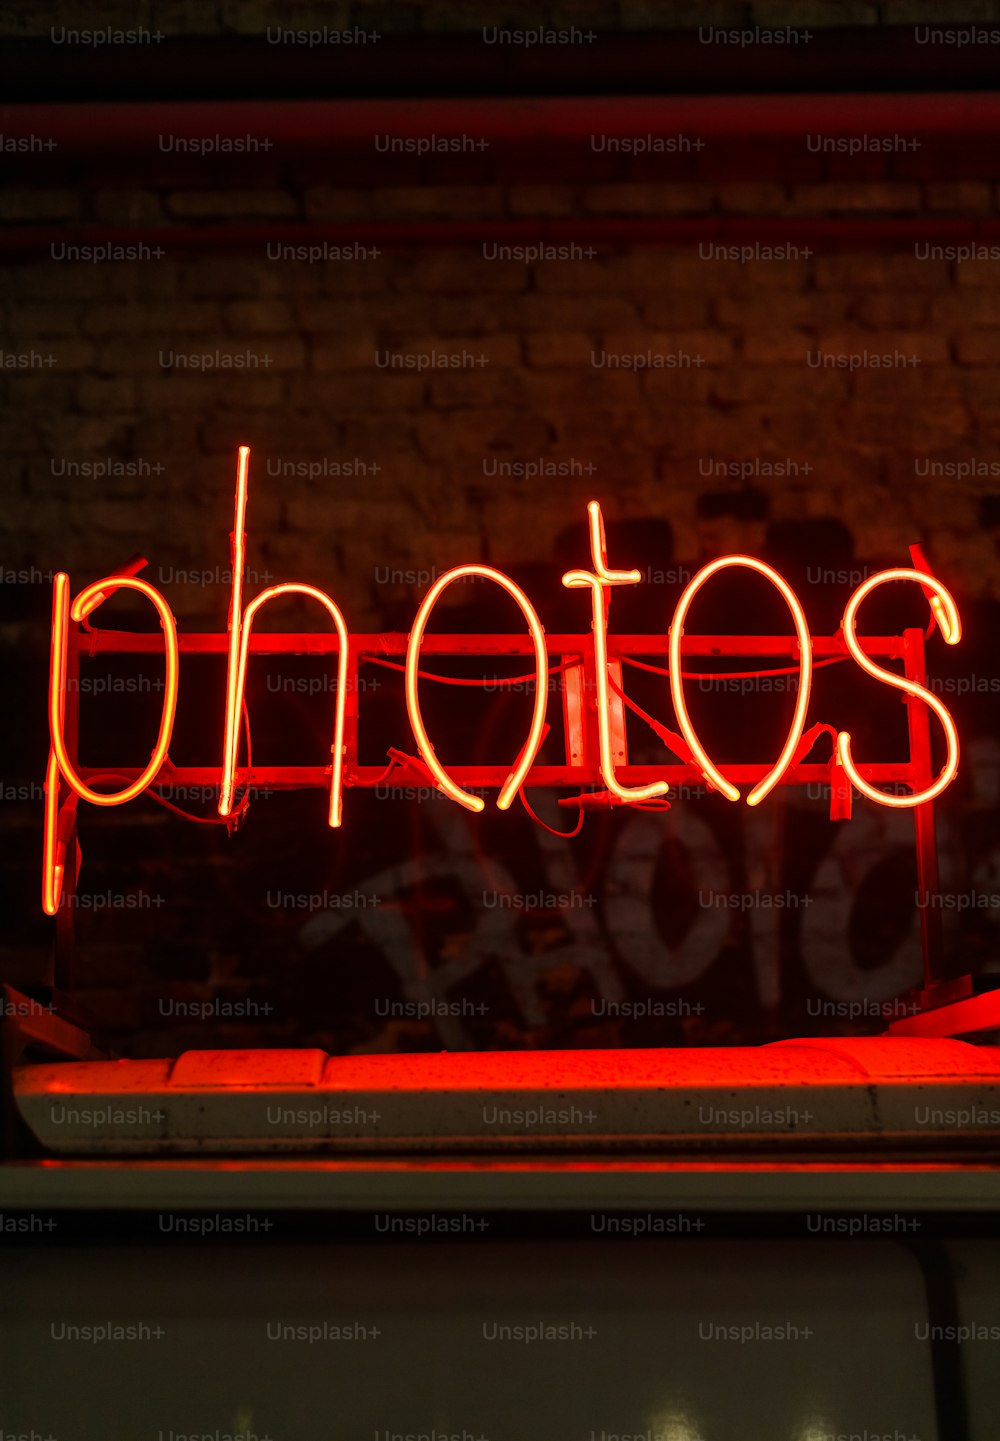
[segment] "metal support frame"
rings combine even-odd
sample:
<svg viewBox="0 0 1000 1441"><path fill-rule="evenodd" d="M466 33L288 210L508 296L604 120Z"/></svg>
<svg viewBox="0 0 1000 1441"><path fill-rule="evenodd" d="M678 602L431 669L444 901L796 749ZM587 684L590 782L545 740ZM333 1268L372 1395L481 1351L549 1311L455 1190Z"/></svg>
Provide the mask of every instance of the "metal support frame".
<svg viewBox="0 0 1000 1441"><path fill-rule="evenodd" d="M592 635L553 633L545 636L549 660L564 667L558 672L562 706L564 752L561 764L534 764L525 781L525 788L574 788L601 787ZM943 934L939 907L926 905L920 910L924 982L914 998L919 1015L894 1024L890 1031L914 1034L955 1034L943 1007L960 1002L963 1023L977 984L969 977L947 980L942 974ZM80 679L85 660L101 655L158 656L163 649L160 634L112 631L73 622L68 629L65 734L69 754L84 781L107 768L85 766L79 762ZM367 661L405 657L408 633L355 633L350 636L345 704L343 785L347 788L372 788L384 778L384 766L364 766L358 760L360 669ZM858 762L860 772L873 784L901 783L923 790L933 781L930 726L927 707L908 700L909 758L896 762ZM66 851L62 906L57 917L53 965L48 978L55 996L71 1005L74 979L74 896L80 859L74 814ZM795 659L799 653L796 636L738 635L684 635L683 658ZM686 758L634 765L627 758L624 702L612 691L610 713L613 752L623 784L703 782L701 771ZM527 634L425 635L420 660L442 657L533 659L533 642ZM248 640L251 655L337 656L339 641L333 632L254 632ZM275 789L324 788L329 784L330 766L246 765L237 768L237 785ZM899 635L862 637L860 642L868 656L901 661L906 678L926 686L925 633L916 627ZM933 802L913 808L918 882L921 893L934 893L939 885ZM666 661L669 635L608 634L609 674L623 688L623 660L631 656ZM781 785L831 783L831 816L844 819L850 812L839 792L843 779L833 757L823 762L794 762L782 778ZM454 765L449 772L463 788L498 789L509 774L509 762L493 765ZM160 783L210 787L219 783L219 766L175 766L168 758L159 776ZM226 631L178 634L179 654L225 657L229 643ZM773 761L726 765L726 773L735 784L753 784L766 775ZM815 658L848 657L843 635L812 637ZM400 778L427 781L420 760L400 752ZM1000 997L986 998L987 1011L977 1010L980 1028L1000 1022ZM134 778L140 767L115 767L123 777Z"/></svg>

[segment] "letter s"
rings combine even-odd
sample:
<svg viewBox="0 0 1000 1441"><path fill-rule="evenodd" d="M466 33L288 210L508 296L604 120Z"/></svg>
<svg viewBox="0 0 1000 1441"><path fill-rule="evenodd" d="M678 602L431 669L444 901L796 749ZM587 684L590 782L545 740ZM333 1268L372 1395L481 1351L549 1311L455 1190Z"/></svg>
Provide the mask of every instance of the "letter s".
<svg viewBox="0 0 1000 1441"><path fill-rule="evenodd" d="M881 792L862 778L852 758L850 734L841 730L836 738L838 759L853 786L869 799L886 806L901 808L912 808L934 799L949 785L957 772L959 755L959 743L954 721L944 704L926 688L873 662L862 649L856 634L856 617L859 606L871 591L888 580L914 581L933 594L928 597L946 644L956 645L961 637L961 623L953 597L943 584L926 572L903 568L880 572L868 578L852 595L845 610L842 625L845 642L852 656L866 673L913 698L922 700L934 711L943 726L947 742L947 758L939 777L924 790L910 795L896 796Z"/></svg>

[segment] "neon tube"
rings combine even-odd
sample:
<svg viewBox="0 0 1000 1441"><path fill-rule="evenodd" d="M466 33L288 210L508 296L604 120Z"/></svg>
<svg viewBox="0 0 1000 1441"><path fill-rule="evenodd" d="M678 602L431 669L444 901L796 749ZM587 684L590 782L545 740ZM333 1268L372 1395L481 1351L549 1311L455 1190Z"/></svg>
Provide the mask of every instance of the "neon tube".
<svg viewBox="0 0 1000 1441"><path fill-rule="evenodd" d="M960 638L960 632L954 641L950 639L951 632L949 619L942 601L930 585L922 581L922 589L931 609L932 613L946 643L955 644ZM920 545L911 543L909 549L914 568L934 580L934 575Z"/></svg>
<svg viewBox="0 0 1000 1441"><path fill-rule="evenodd" d="M68 602L69 577L64 573L57 573L54 586L49 698L49 725L52 748L59 771L78 796L96 805L109 806L123 804L143 792L162 767L169 747L177 704L179 661L176 625L165 599L151 584L133 577L108 576L80 591L70 613ZM79 623L80 616L95 608L90 603L96 594L110 594L119 589L130 589L146 596L157 610L164 637L165 659L165 690L158 736L149 762L138 778L119 792L101 793L86 785L73 766L65 747L64 724L68 617Z"/></svg>
<svg viewBox="0 0 1000 1441"><path fill-rule="evenodd" d="M109 586L108 590L100 592L91 596L85 607L79 610L76 618L82 621L95 609L113 594L114 588ZM138 555L121 569L119 574L123 576L133 576L139 573L148 563L145 557Z"/></svg>
<svg viewBox="0 0 1000 1441"><path fill-rule="evenodd" d="M233 698L236 715L240 713L243 707L249 647L254 618L263 605L282 595L300 594L319 601L333 618L339 641L334 736L331 751L331 781L328 823L331 828L340 827L342 820L342 782L349 636L342 612L325 592L306 584L282 583L263 591L248 604L240 626L240 641ZM224 772L222 786L224 796L228 797L228 809L224 810L220 799L219 814L230 815L235 785L236 751L226 757L231 769Z"/></svg>
<svg viewBox="0 0 1000 1441"><path fill-rule="evenodd" d="M236 700L236 682L239 663L240 637L242 622L242 587L245 564L245 520L247 503L249 446L240 446L238 452L238 468L233 531L231 535L231 596L228 623L227 676L223 771L218 810L219 816L231 815L239 735L240 708Z"/></svg>
<svg viewBox="0 0 1000 1441"><path fill-rule="evenodd" d="M607 643L607 612L610 598L604 589L613 585L637 584L642 578L639 570L611 571L607 564L606 536L601 508L597 501L591 501L588 506L592 557L595 573L580 570L564 573L561 583L568 588L591 588L593 636L597 693L598 727L601 775L607 789L624 803L633 803L664 795L670 790L666 782L655 782L644 786L626 787L616 780L611 738Z"/></svg>
<svg viewBox="0 0 1000 1441"><path fill-rule="evenodd" d="M747 796L748 806L757 806L781 780L791 763L802 736L810 698L812 671L812 642L805 615L797 596L780 574L766 563L751 557L735 555L712 561L693 577L678 601L669 633L669 676L672 700L680 730L707 782L732 801L740 800L740 791L722 775L705 752L693 728L684 698L681 649L684 621L696 593L709 578L722 569L737 566L750 569L766 577L778 590L786 602L793 618L800 651L798 695L791 725L784 747L775 765Z"/></svg>
<svg viewBox="0 0 1000 1441"><path fill-rule="evenodd" d="M850 733L841 730L836 738L838 759L853 786L869 799L892 808L912 808L935 798L949 785L957 772L959 756L959 742L953 719L944 704L925 687L874 663L861 648L856 633L856 617L860 604L873 589L889 580L916 581L926 591L932 590L942 610L936 614L943 638L950 645L957 644L961 637L961 621L953 598L945 586L930 574L917 570L898 568L878 573L867 579L854 593L847 604L842 623L845 641L854 659L866 673L909 696L926 702L942 722L947 742L947 759L938 779L923 791L906 796L894 796L881 792L864 780L852 759Z"/></svg>
<svg viewBox="0 0 1000 1441"><path fill-rule="evenodd" d="M607 584L635 584L641 581L641 572L635 569L627 571L612 571L608 568L607 558L606 534L600 502L592 501L588 505L588 512L592 558L598 577Z"/></svg>
<svg viewBox="0 0 1000 1441"><path fill-rule="evenodd" d="M58 860L59 771L54 752L50 746L44 789L45 801L43 843L43 909L46 915L54 916L58 911L62 889L64 866Z"/></svg>
<svg viewBox="0 0 1000 1441"><path fill-rule="evenodd" d="M484 801L453 782L438 760L422 720L418 696L418 670L420 646L429 617L442 591L455 580L475 576L494 581L510 594L524 615L535 648L535 699L528 739L517 763L503 785L497 799L497 808L505 811L509 807L531 768L543 739L548 683L548 659L543 630L538 616L527 596L515 582L500 571L484 565L470 564L454 568L439 577L425 597L419 609L409 636L405 662L405 691L407 711L420 754L439 789L451 799L475 813L484 809Z"/></svg>

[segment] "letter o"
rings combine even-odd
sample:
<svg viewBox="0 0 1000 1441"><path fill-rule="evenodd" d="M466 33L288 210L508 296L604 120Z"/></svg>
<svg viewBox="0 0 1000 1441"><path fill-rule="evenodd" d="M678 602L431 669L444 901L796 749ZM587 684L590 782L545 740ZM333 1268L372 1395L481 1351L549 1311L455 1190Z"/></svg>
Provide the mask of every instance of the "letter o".
<svg viewBox="0 0 1000 1441"><path fill-rule="evenodd" d="M430 614L442 591L455 580L476 575L499 585L515 600L526 620L535 648L536 690L532 720L527 742L517 763L501 789L497 802L498 809L507 809L523 783L533 763L543 737L548 685L548 660L543 629L538 616L526 595L512 579L494 568L476 563L453 568L440 576L428 592L419 609L409 636L405 664L405 690L407 711L420 754L440 790L467 809L478 812L484 808L483 799L457 786L438 761L421 716L418 695L418 670L420 646Z"/></svg>
<svg viewBox="0 0 1000 1441"><path fill-rule="evenodd" d="M750 569L764 576L777 588L788 605L794 622L800 650L799 690L791 726L784 746L776 764L747 796L747 805L756 807L779 782L789 766L801 739L810 697L812 670L812 642L805 615L796 595L781 575L769 565L752 557L733 555L709 563L694 576L678 600L669 632L669 677L672 701L681 732L707 782L732 801L740 800L740 791L720 773L702 747L690 719L684 698L681 651L684 621L696 593L711 576L723 569L737 566Z"/></svg>

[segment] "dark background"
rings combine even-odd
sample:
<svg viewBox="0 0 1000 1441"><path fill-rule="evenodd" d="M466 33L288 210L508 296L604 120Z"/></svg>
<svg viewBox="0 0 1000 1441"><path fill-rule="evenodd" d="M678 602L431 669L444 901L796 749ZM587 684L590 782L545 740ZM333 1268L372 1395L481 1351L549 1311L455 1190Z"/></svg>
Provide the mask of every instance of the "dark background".
<svg viewBox="0 0 1000 1441"><path fill-rule="evenodd" d="M271 580L306 580L331 592L354 630L408 629L432 571L482 559L523 581L549 630L587 631L589 600L558 585L563 568L586 564L585 503L602 499L613 565L642 568L644 585L614 598L613 628L663 632L683 584L702 561L744 549L776 564L799 591L815 634L831 633L865 568L904 563L915 540L958 600L967 630L957 653L933 640L929 658L964 740L962 773L938 806L949 974L993 969L1000 904L996 631L1000 578L1000 231L995 87L1000 5L879 4L295 5L27 7L3 12L2 453L4 743L0 776L0 977L29 988L45 980L54 931L39 905L50 573L65 568L76 590L141 551L183 629L225 629L235 446L252 446L247 599ZM165 1055L193 1045L324 1045L328 1050L727 1043L806 1033L880 1029L921 973L910 817L858 802L850 824L831 825L825 797L784 789L756 813L692 793L666 814L589 816L578 840L557 840L516 811L474 818L436 797L345 793L345 829L330 833L321 794L256 796L241 832L188 824L144 799L111 811L80 806L83 858L77 975L81 1010L123 1055ZM334 703L319 662L259 663L249 682L256 758L321 763ZM95 763L143 763L156 721L158 668L98 662L91 673L118 693L87 698L83 755ZM904 755L903 706L842 666L818 682L809 718L846 726L871 760ZM693 712L723 759L772 757L791 702L787 694L693 696ZM462 693L437 723L442 753L471 760L507 757L529 699ZM185 667L173 760L213 765L222 751L222 666ZM362 699L363 759L377 764L389 744L413 751L397 676L374 670ZM695 628L753 632L775 613L765 587L743 578L701 597ZM508 609L467 589L437 615L442 629L509 629ZM468 136L471 149L422 157L378 148L381 137ZM598 353L697 356L702 363L636 373L592 364ZM892 368L816 369L806 358L815 351L913 356ZM272 259L276 245L360 245L378 256L320 261ZM703 140L667 154L612 153L592 135ZM178 154L175 137L249 136L252 154ZM417 373L375 358L466 352L484 362ZM493 27L577 29L553 45L492 42ZM67 260L63 245L148 246L144 259ZM791 259L705 259L711 245L791 247ZM666 682L629 678L636 699L670 723ZM779 43L721 40L714 28L796 27ZM503 246L576 246L569 258L487 259ZM882 607L886 628L924 621L916 595ZM245 357L243 369L182 369L177 355ZM147 613L119 598L102 622L149 628ZM317 616L288 602L265 625L312 629ZM927 245L995 247L985 259L925 258ZM98 45L63 33L111 27L149 37ZM663 759L661 742L629 724L634 759ZM865 138L865 153L819 152L815 138ZM737 910L703 898L731 894L786 898ZM342 35L310 44L278 33L319 28ZM546 820L567 824L551 797L536 797ZM938 32L956 24L974 37L961 45ZM211 797L173 797L210 816Z"/></svg>

